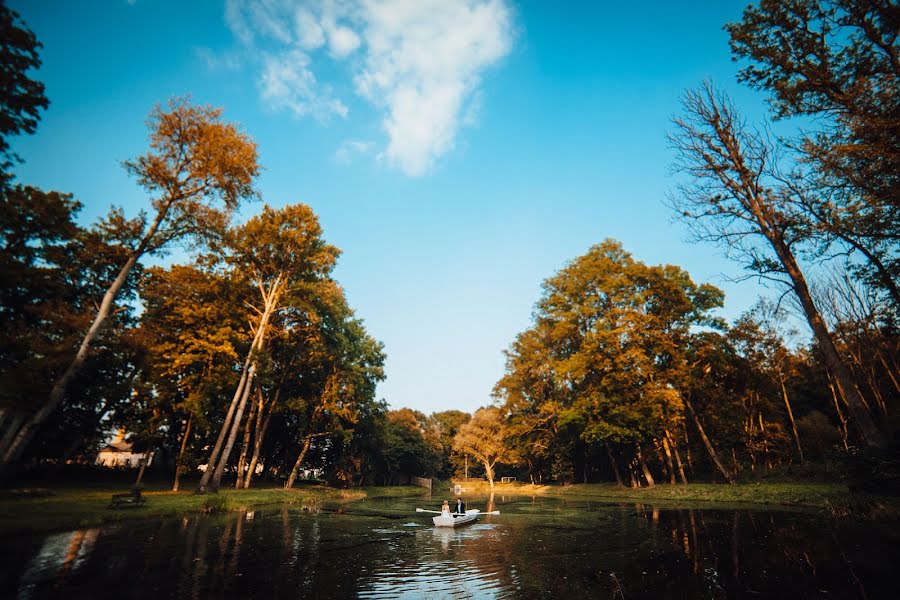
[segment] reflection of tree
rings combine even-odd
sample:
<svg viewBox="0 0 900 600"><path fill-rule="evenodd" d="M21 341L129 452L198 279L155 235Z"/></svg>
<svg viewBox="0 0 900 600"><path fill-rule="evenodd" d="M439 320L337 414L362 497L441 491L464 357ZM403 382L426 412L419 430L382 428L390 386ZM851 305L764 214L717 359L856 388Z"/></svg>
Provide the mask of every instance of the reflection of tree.
<svg viewBox="0 0 900 600"><path fill-rule="evenodd" d="M311 514L294 506L255 513L251 520L246 513L172 519L100 529L94 544L70 534L47 537L42 544L27 545L24 560L13 555L9 541L0 542L0 551L10 558L7 573L22 573L18 589L30 588L33 597L64 596L70 591L137 590L163 597L372 597L469 595L474 596L555 597L564 591L567 598L647 598L740 597L753 590L755 597L818 597L824 589L833 597L857 597L864 591L873 596L887 591L895 566L891 561L898 533L867 527L825 527L817 517L784 512L670 509L647 505L616 506L543 498L527 499L488 498L484 509L500 509L501 516L456 529L405 527L403 520L344 512Z"/></svg>

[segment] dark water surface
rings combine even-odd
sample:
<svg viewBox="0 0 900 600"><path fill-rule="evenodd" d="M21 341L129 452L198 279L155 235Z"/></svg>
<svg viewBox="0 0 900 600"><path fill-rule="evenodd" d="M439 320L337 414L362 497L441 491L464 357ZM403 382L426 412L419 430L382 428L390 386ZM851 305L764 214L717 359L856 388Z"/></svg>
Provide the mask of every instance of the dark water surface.
<svg viewBox="0 0 900 600"><path fill-rule="evenodd" d="M427 515L414 513L415 506L437 508L440 498L373 499L315 513L285 507L208 517L173 518L60 533L0 539L0 598L195 598L218 597L267 598L743 598L896 598L900 535L891 524L834 525L814 514L779 511L657 508L647 505L616 505L548 498L497 497L495 505L501 513L456 530L435 529ZM484 508L485 501L470 500L470 507Z"/></svg>

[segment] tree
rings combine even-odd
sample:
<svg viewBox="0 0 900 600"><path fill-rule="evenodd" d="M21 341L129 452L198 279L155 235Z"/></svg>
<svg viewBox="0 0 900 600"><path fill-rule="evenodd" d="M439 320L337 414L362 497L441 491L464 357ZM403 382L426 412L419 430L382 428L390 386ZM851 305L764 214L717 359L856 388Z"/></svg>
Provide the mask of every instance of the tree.
<svg viewBox="0 0 900 600"><path fill-rule="evenodd" d="M750 271L762 277L777 281L795 295L837 381L846 397L855 423L865 444L880 447L884 441L853 381L850 372L836 348L830 332L820 313L795 252L805 238L802 218L793 211L790 199L793 192L779 171L773 148L766 137L747 128L728 97L718 93L708 83L698 90L687 92L683 99L684 116L673 120L677 131L669 137L679 157L675 167L690 177L673 198L673 207L692 228L698 240L718 243L732 256L740 257Z"/></svg>
<svg viewBox="0 0 900 600"><path fill-rule="evenodd" d="M55 378L65 370L86 326L91 322L97 301L116 274L115 266L123 257L122 248L111 243L99 231L83 229L75 223L75 217L81 205L68 195L15 185L0 194L0 314L4 325L0 337L0 423L5 431L0 442L0 454L5 453L34 410L34 399L46 397ZM73 406L50 425L52 431L31 454L50 459L67 458L102 436L102 421L128 398L139 349L133 338L134 315L128 305L136 296L135 280L131 280L120 292L128 303L110 319L111 324L95 343L95 353L86 361L81 376L72 380Z"/></svg>
<svg viewBox="0 0 900 600"><path fill-rule="evenodd" d="M24 134L33 134L36 130L41 110L46 109L49 103L44 93L44 84L28 77L28 71L40 68L41 62L38 51L42 46L31 31L22 23L18 14L7 7L5 1L0 3L0 61L3 67L0 71L0 192L6 188L12 178L10 170L14 163L21 159L10 150L9 137Z"/></svg>
<svg viewBox="0 0 900 600"><path fill-rule="evenodd" d="M785 345L783 335L777 330L777 323L786 321L786 314L780 307L764 302L757 302L752 311L739 318L729 333L729 338L746 360L746 370L751 373L758 373L761 377L755 381L753 387L759 396L761 392L780 396L783 401L800 462L805 460L791 401L789 396L787 383L794 369L794 357ZM770 386L774 386L774 391L767 390Z"/></svg>
<svg viewBox="0 0 900 600"><path fill-rule="evenodd" d="M432 413L427 420L429 429L438 437L441 449L441 466L437 475L443 479L450 479L454 474L454 467L458 466L453 455L453 439L462 424L468 421L472 417L468 413L458 410L448 410Z"/></svg>
<svg viewBox="0 0 900 600"><path fill-rule="evenodd" d="M495 467L498 462L513 460L512 450L506 445L507 433L503 415L498 407L486 407L475 412L470 421L461 426L454 440L453 446L454 450L468 454L482 463L492 491L494 487Z"/></svg>
<svg viewBox="0 0 900 600"><path fill-rule="evenodd" d="M286 483L286 489L292 486L315 437L330 436L343 447L348 446L348 440L353 438L356 424L372 410L377 383L384 379L383 367L384 357L382 345L368 335L361 322L355 318L340 290L336 290L319 305L319 318L314 319L322 342L306 349L319 363L318 378L313 377L312 388L297 398L302 412L300 421L302 425L301 448ZM336 467L334 475L347 484L353 476L345 465Z"/></svg>
<svg viewBox="0 0 900 600"><path fill-rule="evenodd" d="M684 354L692 326L721 326L709 311L722 304L722 292L711 286L695 284L683 270L673 266L649 266L633 259L618 242L607 240L571 262L543 283L544 292L535 309L535 327L519 335L508 355L507 373L497 386L497 395L505 400L504 406L510 413L509 428L524 460L533 461L564 452L571 455L571 470L594 450L602 447L617 481L621 479L617 463L619 456L625 456L635 483L642 478L649 484L654 480L646 463L643 445L667 445L671 454L673 444L666 433L680 424L684 410L687 366ZM582 464L581 472L587 473L587 464Z"/></svg>
<svg viewBox="0 0 900 600"><path fill-rule="evenodd" d="M427 425L427 418L423 413L406 408L386 412L384 447L383 451L388 483L396 482L396 476L411 476L428 477L436 474L441 465L440 442Z"/></svg>
<svg viewBox="0 0 900 600"><path fill-rule="evenodd" d="M20 429L2 458L2 465L17 460L37 429L63 402L67 387L86 361L92 344L112 312L115 301L141 257L162 251L171 242L191 236L202 236L221 229L241 201L255 195L252 186L258 171L255 144L234 126L220 121L221 109L191 106L184 98L170 101L168 112L157 106L147 123L151 131L149 153L125 164L126 168L153 197L152 204L155 214L151 221L145 213L128 221L120 210L114 210L100 228L108 238L118 240L127 251L127 257L103 296L93 321L84 336L72 361L55 382L47 398ZM214 204L219 199L224 205L224 210L216 209Z"/></svg>
<svg viewBox="0 0 900 600"><path fill-rule="evenodd" d="M810 168L809 178L814 184L814 192L800 199L814 226L816 236L826 247L835 241L864 256L868 278L891 296L895 311L900 310L900 292L895 281L900 274L900 259L897 249L900 244L900 125L900 17L895 3L888 0L763 0L746 8L741 21L727 25L733 56L747 61L738 78L753 88L769 92L776 117L813 117L804 121L812 129L791 145L800 150L802 162Z"/></svg>
<svg viewBox="0 0 900 600"><path fill-rule="evenodd" d="M227 237L228 260L233 278L238 284L258 291L258 300L254 307L252 340L244 361L241 378L235 390L219 435L211 452L208 467L201 480L198 491L205 492L208 487L217 490L241 425L244 411L252 390L259 364L258 357L265 347L273 319L282 307L293 305L322 291L330 284L329 275L335 264L339 250L322 239L320 225L312 210L307 205L297 204L278 209L264 207L262 213L241 226L234 228Z"/></svg>
<svg viewBox="0 0 900 600"><path fill-rule="evenodd" d="M239 341L246 337L246 324L242 322L243 302L228 278L219 273L193 265L174 265L168 269L154 268L149 270L142 287L142 299L145 309L141 317L141 325L148 354L142 375L148 412L158 415L153 421L167 421L159 426L179 448L175 462L174 492L178 489L181 475L186 469L191 432L206 432L219 416L218 399L236 384L235 368L239 363ZM151 423L146 413L136 421L143 426L129 428L137 434Z"/></svg>

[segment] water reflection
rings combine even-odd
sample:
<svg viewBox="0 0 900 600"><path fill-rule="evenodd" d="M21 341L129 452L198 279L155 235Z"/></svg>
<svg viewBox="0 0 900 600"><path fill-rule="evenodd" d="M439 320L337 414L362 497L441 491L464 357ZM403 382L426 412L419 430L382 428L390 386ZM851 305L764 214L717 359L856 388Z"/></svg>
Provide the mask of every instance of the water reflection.
<svg viewBox="0 0 900 600"><path fill-rule="evenodd" d="M378 499L316 514L289 507L216 517L198 516L47 535L0 540L0 596L23 598L73 597L196 598L217 597L342 598L734 598L890 597L900 534L891 527L861 526L834 528L812 514L742 510L671 509L639 504L624 506L546 498L498 497L492 502L501 514L458 529L433 528L429 519L412 511L423 499L394 500ZM486 506L490 501L470 501L470 506Z"/></svg>

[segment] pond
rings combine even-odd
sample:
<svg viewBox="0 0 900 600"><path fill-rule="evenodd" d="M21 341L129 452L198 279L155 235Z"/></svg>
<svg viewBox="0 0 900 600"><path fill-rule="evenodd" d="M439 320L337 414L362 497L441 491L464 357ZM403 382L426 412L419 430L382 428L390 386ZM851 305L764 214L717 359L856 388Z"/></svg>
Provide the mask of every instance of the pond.
<svg viewBox="0 0 900 600"><path fill-rule="evenodd" d="M871 524L834 525L815 514L766 510L678 508L612 504L583 500L497 496L493 507L502 512L456 530L434 528L428 515L415 513L415 507L438 508L441 498L376 498L313 512L285 507L216 516L194 516L123 524L68 532L0 539L0 598L195 598L218 597L267 598L657 598L895 598L899 535L895 527ZM484 508L487 499L469 499L470 507Z"/></svg>

